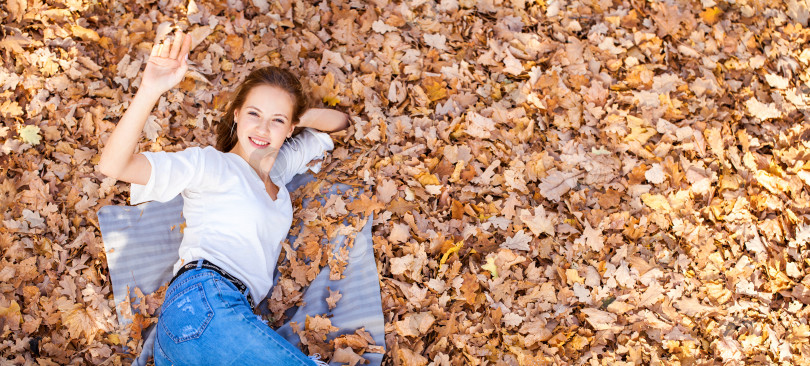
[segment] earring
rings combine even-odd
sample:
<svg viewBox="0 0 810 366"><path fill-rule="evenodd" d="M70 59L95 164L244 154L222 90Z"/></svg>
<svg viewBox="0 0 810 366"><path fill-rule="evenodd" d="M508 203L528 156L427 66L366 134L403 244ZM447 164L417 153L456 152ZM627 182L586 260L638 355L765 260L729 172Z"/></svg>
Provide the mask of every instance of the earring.
<svg viewBox="0 0 810 366"><path fill-rule="evenodd" d="M285 145L288 145L294 151L298 151L298 140L292 139L292 138L288 136L289 137L285 138Z"/></svg>
<svg viewBox="0 0 810 366"><path fill-rule="evenodd" d="M230 134L231 136L233 135L234 127L236 123L234 122L233 122L230 130Z"/></svg>

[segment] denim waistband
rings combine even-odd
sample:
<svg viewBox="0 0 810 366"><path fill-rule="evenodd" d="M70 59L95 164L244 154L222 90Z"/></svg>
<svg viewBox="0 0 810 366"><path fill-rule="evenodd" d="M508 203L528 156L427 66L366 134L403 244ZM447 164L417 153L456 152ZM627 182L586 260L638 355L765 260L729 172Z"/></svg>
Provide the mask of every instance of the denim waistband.
<svg viewBox="0 0 810 366"><path fill-rule="evenodd" d="M193 269L205 268L214 271L235 285L240 292L246 296L251 308L254 306L252 297L248 288L242 281L228 273L212 263L204 259L199 259L201 260L192 261L182 266L168 284L173 283L175 279L179 277L186 272Z"/></svg>

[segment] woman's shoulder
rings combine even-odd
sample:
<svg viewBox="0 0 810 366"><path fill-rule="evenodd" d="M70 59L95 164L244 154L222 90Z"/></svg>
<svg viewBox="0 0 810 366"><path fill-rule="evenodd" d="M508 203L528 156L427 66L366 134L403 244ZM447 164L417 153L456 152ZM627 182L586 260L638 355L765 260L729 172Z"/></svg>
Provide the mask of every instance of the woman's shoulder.
<svg viewBox="0 0 810 366"><path fill-rule="evenodd" d="M192 146L181 150L179 150L168 154L172 154L178 158L199 164L214 164L228 160L227 153L222 152L211 146Z"/></svg>

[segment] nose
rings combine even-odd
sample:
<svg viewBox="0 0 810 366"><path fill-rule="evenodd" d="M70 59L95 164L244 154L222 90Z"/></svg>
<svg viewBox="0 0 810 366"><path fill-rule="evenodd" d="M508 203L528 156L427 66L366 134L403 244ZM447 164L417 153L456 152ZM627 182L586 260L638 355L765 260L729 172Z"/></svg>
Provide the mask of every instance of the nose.
<svg viewBox="0 0 810 366"><path fill-rule="evenodd" d="M260 132L264 133L262 134L269 137L269 134L271 130L271 121L263 121L263 122L259 124L258 128L259 132Z"/></svg>

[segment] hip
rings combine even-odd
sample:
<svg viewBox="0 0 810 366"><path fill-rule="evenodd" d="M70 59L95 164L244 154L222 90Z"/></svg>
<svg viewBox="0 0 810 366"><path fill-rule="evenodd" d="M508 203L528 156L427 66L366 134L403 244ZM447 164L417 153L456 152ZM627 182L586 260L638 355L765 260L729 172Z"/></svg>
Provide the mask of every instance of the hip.
<svg viewBox="0 0 810 366"><path fill-rule="evenodd" d="M220 274L209 269L201 268L187 271L176 278L167 291L158 319L155 352L156 364L170 363L175 365L190 364L217 364L221 361L229 363L239 360L243 364L265 364L270 363L310 365L314 364L301 351L275 332L254 313L246 297L227 279Z"/></svg>

